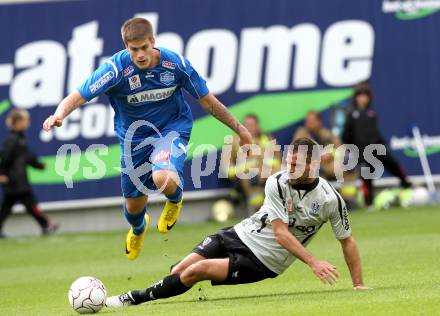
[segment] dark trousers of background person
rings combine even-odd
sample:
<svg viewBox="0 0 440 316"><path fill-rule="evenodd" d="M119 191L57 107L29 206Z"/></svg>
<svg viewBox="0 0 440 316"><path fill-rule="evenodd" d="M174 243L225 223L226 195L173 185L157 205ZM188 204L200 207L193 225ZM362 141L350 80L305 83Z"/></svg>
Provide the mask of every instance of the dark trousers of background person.
<svg viewBox="0 0 440 316"><path fill-rule="evenodd" d="M408 181L405 173L399 165L394 157L388 153L389 150L387 149L387 155L379 155L375 156L383 165L385 169L393 175L400 179L400 186L404 188L410 187L411 185ZM372 179L365 179L361 176L362 182L362 189L366 206L372 205L374 197ZM364 160L361 163L365 166L370 168L370 172L375 170L373 166Z"/></svg>
<svg viewBox="0 0 440 316"><path fill-rule="evenodd" d="M0 210L0 234L2 231L3 225L8 216L11 214L12 208L15 203L19 202L25 206L26 212L32 216L38 223L43 231L44 232L49 226L49 220L42 212L38 207L36 200L31 191L26 193L14 194L4 194L2 204Z"/></svg>

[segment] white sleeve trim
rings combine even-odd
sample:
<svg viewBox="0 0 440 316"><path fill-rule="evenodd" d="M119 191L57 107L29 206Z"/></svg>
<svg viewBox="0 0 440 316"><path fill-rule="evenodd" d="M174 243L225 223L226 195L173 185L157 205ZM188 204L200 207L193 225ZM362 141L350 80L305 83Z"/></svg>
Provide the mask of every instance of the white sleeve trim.
<svg viewBox="0 0 440 316"><path fill-rule="evenodd" d="M178 55L180 58L184 67L186 67L186 65L184 57L182 55L178 54Z"/></svg>
<svg viewBox="0 0 440 316"><path fill-rule="evenodd" d="M113 61L111 61L110 59L105 62L110 63L108 64L112 65L113 68L115 72L115 76L117 79L118 75L118 70L116 66Z"/></svg>
<svg viewBox="0 0 440 316"><path fill-rule="evenodd" d="M191 79L187 72L182 69L181 68L178 63L176 63L179 69L184 73L185 73L194 89L195 92L198 98L199 100L200 98L200 96Z"/></svg>

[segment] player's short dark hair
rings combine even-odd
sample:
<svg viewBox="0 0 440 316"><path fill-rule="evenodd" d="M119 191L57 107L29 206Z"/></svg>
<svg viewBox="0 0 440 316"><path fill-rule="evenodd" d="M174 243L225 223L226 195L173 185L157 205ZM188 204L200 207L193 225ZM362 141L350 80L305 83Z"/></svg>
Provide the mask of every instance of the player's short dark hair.
<svg viewBox="0 0 440 316"><path fill-rule="evenodd" d="M126 21L125 21L121 28L121 35L123 40L125 44L128 42L136 40L143 40L148 38L150 39L154 37L152 24L147 20L143 18L132 18Z"/></svg>
<svg viewBox="0 0 440 316"><path fill-rule="evenodd" d="M303 137L299 137L301 138L297 138L292 141L289 147L289 151L293 154L293 153L297 153L298 151L302 152L306 151L306 159L307 163L309 163L313 160L319 160L320 158L320 149L318 143L317 143L313 140L309 138Z"/></svg>

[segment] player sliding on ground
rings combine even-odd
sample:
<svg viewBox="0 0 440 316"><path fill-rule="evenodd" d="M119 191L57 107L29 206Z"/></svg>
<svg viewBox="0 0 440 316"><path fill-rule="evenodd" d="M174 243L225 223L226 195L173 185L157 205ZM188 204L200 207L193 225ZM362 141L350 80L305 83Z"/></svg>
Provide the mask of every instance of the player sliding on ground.
<svg viewBox="0 0 440 316"><path fill-rule="evenodd" d="M339 275L335 267L328 262L319 260L304 248L312 239L325 222L329 221L336 237L340 241L345 259L350 272L354 289L367 289L362 278L360 255L349 224L347 208L342 198L325 179L312 176L321 162L312 155L312 147L318 145L306 137L293 141L287 171L281 171L268 178L265 188L265 202L257 213L230 228L226 228L215 234L207 237L185 258L171 268L171 274L145 290L135 290L107 298L106 307L118 307L141 304L148 301L176 296L187 291L198 282L209 279L213 285L230 285L257 282L267 278L274 278L285 271L297 258L307 264L315 275L324 283L333 284L338 280ZM301 174L300 178L295 176Z"/></svg>
<svg viewBox="0 0 440 316"><path fill-rule="evenodd" d="M123 170L121 177L123 195L125 199L123 207L126 218L131 227L126 239L126 252L128 259L133 260L139 256L149 221L146 206L149 191L158 189L168 198L157 225L160 232L166 233L175 225L182 207L183 169L186 152L185 148L189 140L193 121L190 108L183 97L183 89L196 98L201 106L219 120L228 126L238 134L243 144L251 143L252 139L249 133L230 113L227 109L208 89L205 82L194 69L188 60L176 53L164 48L156 48L151 22L141 18L133 18L124 23L121 30L122 38L126 48L114 55L97 69L79 88L64 99L59 105L55 113L45 120L43 127L46 131L55 126L61 126L64 119L73 111L81 105L104 93L108 96L115 112L114 127L122 148L121 163ZM133 182L133 177L140 181ZM148 146L143 146L146 140ZM140 176L135 174L140 171Z"/></svg>

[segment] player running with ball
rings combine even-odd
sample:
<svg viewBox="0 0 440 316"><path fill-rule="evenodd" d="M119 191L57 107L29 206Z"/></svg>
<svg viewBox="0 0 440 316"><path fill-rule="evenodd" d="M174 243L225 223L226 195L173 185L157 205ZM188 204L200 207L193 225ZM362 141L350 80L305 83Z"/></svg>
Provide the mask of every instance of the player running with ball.
<svg viewBox="0 0 440 316"><path fill-rule="evenodd" d="M338 280L339 275L335 267L328 262L319 260L303 247L311 241L323 224L329 220L336 238L340 241L345 259L350 272L354 289L369 289L363 284L359 251L352 234L348 218L348 211L342 198L325 179L314 176L321 160L313 154L313 147L318 145L308 138L299 138L293 142L290 154L288 170L279 172L268 178L265 188L265 202L258 212L232 227L224 229L213 235L207 237L184 259L172 267L169 275L145 290L133 290L107 299L106 307L118 307L141 304L148 301L176 296L187 291L198 282L209 279L213 285L230 285L256 282L268 278L274 278L285 271L297 258L308 265L316 276L324 283L333 284Z"/></svg>
<svg viewBox="0 0 440 316"><path fill-rule="evenodd" d="M149 224L146 205L149 192L159 190L168 198L157 225L160 232L166 233L175 225L182 207L183 169L186 152L185 148L189 140L193 121L190 108L183 97L183 89L194 97L203 108L238 134L243 144L251 143L251 134L231 114L227 109L208 89L205 82L193 68L188 60L176 53L164 48L156 48L151 22L141 18L132 18L124 23L121 29L122 38L126 48L114 55L97 69L77 90L66 97L59 105L55 113L45 120L43 128L48 131L54 126L60 126L65 118L73 111L81 105L104 93L108 96L115 113L114 127L122 148L121 163L123 172L121 179L123 195L125 199L123 207L126 218L131 227L126 240L126 252L128 259L132 260L138 257L142 247L144 236Z"/></svg>

